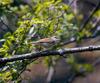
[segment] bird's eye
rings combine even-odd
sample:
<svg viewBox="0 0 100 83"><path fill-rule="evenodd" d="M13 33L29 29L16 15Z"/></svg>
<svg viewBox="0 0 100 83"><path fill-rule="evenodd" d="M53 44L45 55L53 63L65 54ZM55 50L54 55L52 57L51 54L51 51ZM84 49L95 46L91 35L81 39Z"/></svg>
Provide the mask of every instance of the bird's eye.
<svg viewBox="0 0 100 83"><path fill-rule="evenodd" d="M54 38L57 38L55 35Z"/></svg>

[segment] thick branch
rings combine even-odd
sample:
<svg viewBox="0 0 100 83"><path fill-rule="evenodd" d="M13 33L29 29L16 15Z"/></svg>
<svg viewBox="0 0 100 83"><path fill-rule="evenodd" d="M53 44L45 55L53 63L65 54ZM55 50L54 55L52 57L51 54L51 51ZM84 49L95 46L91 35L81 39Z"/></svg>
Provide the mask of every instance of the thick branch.
<svg viewBox="0 0 100 83"><path fill-rule="evenodd" d="M33 52L34 53L29 53L20 55L16 55L10 58L0 58L0 63L7 62L11 62L19 60L30 59L38 58L39 57L52 56L60 55L63 56L64 54L75 53L79 52L92 51L100 50L100 45L96 46L89 46L85 47L71 48L67 48L56 50L48 50L35 53Z"/></svg>

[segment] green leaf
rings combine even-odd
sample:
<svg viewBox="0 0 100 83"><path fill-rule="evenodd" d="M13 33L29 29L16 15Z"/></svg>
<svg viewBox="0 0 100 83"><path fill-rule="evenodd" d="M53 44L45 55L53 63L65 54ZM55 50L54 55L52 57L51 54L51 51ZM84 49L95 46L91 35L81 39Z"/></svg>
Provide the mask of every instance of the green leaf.
<svg viewBox="0 0 100 83"><path fill-rule="evenodd" d="M11 36L11 34L12 33L8 32L4 35L4 39L9 38L7 37Z"/></svg>

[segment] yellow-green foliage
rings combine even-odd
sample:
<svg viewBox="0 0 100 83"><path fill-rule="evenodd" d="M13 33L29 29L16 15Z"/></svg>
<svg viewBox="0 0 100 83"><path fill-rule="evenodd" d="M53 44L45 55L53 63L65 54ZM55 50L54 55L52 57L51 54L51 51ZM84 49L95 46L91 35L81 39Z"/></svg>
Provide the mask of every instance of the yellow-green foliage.
<svg viewBox="0 0 100 83"><path fill-rule="evenodd" d="M30 42L35 41L41 38L53 36L53 35L57 36L62 39L61 41L68 39L73 36L76 32L78 30L77 25L75 22L74 15L71 11L70 7L62 2L61 0L43 0L41 3L41 0L30 0L32 1L31 4L22 4L21 0L15 0L20 3L15 5L15 4L13 0L0 0L0 16L1 18L3 14L4 15L6 16L9 13L5 13L5 11L18 16L17 20L18 18L16 25L17 29L15 32L11 33L9 32L5 34L3 38L5 41L1 48L0 49L0 56L3 57L10 57L14 55L29 53L29 52L34 51L33 48L37 48L31 45ZM6 82L10 80L16 80L18 77L21 71L25 68L28 63L30 63L30 60L22 60L24 61L19 61L7 63L7 66L0 71L0 80ZM38 35L38 37L36 38L31 38L32 34ZM47 64L49 61L47 56L45 59L44 59ZM3 67L5 64L0 64L0 67ZM2 10L4 13L1 12ZM59 57L55 58L58 59ZM11 5L12 3L13 5L13 6ZM28 33L31 32L30 34ZM70 62L71 64L71 59ZM72 61L73 63L73 60Z"/></svg>

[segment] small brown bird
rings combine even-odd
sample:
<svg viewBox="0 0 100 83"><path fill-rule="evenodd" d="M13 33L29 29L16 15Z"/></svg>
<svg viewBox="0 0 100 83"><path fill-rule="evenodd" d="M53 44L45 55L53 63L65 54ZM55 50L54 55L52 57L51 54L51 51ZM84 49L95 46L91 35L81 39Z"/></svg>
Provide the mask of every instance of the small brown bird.
<svg viewBox="0 0 100 83"><path fill-rule="evenodd" d="M54 45L58 43L60 40L61 39L59 39L55 36L48 38L44 38L39 40L35 42L30 42L33 44L43 46L45 48L49 48Z"/></svg>

